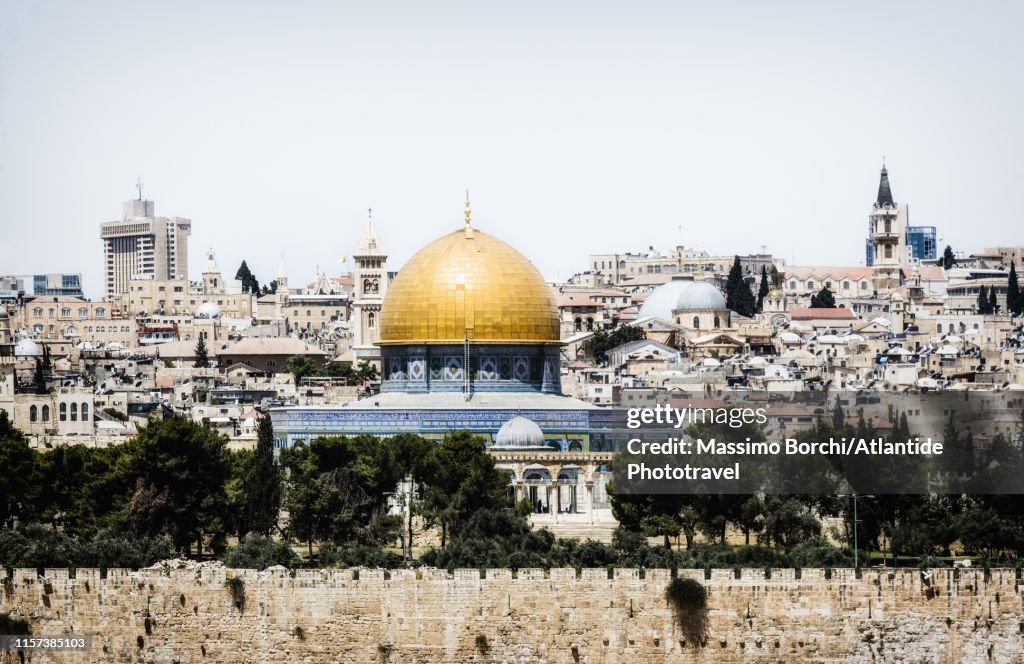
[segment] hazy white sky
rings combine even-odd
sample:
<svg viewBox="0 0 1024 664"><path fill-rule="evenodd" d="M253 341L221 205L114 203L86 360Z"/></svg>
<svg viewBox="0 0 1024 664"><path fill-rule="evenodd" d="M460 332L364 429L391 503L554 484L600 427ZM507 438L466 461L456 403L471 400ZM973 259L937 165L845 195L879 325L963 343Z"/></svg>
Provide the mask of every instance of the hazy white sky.
<svg viewBox="0 0 1024 664"><path fill-rule="evenodd" d="M866 218L885 154L896 200L910 204L910 223L933 225L959 251L1024 241L1024 134L1021 121L1024 96L1024 3L527 2L60 2L0 0L0 273L83 272L87 294L102 294L99 223L120 218L120 202L134 196L137 175L160 215L192 218L191 269L197 278L208 245L229 277L244 257L262 282L270 281L283 251L293 284L312 280L316 266L337 274L339 256L352 254L370 206L396 269L420 246L461 224L464 189L470 188L476 226L513 243L551 279L585 269L588 254L684 244L722 254L767 249L799 264L856 264L862 260Z"/></svg>

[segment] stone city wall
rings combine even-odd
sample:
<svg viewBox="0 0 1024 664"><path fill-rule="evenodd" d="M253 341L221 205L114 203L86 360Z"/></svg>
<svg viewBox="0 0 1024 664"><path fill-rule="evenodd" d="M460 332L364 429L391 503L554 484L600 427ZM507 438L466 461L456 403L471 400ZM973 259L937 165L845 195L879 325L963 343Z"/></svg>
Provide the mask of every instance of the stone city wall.
<svg viewBox="0 0 1024 664"><path fill-rule="evenodd" d="M993 570L988 580L982 570L933 570L927 582L918 570L866 570L859 580L853 570L791 570L741 570L713 570L707 580L702 570L680 570L708 587L708 642L700 649L687 642L663 594L671 576L667 570L603 569L501 570L403 570L399 571L361 570L234 570L202 565L195 569L129 571L81 569L70 579L67 570L17 570L4 583L0 612L29 619L34 635L91 635L95 642L90 653L31 653L29 662L420 662L578 662L585 663L626 662L1024 662L1024 589L1014 570ZM228 578L243 579L234 598Z"/></svg>

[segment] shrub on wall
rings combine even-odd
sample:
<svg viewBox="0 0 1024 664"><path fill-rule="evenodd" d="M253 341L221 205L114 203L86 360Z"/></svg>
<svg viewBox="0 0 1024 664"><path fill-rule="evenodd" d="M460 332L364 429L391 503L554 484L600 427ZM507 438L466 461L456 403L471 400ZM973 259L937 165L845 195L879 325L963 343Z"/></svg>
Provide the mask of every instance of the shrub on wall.
<svg viewBox="0 0 1024 664"><path fill-rule="evenodd" d="M673 608L677 622L687 641L697 647L701 647L707 642L707 590L704 585L693 579L676 577L667 586L665 593L666 600Z"/></svg>

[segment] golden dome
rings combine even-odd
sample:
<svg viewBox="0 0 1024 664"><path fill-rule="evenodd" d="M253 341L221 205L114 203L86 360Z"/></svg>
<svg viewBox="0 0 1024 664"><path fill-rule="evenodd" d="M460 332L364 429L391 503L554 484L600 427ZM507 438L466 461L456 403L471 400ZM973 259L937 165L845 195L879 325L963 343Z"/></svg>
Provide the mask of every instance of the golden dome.
<svg viewBox="0 0 1024 664"><path fill-rule="evenodd" d="M389 286L382 305L380 344L462 344L467 335L471 343L559 343L559 323L557 307L552 291L539 272L525 257L505 242L472 228L467 222L466 228L438 238L415 254L400 271Z"/></svg>

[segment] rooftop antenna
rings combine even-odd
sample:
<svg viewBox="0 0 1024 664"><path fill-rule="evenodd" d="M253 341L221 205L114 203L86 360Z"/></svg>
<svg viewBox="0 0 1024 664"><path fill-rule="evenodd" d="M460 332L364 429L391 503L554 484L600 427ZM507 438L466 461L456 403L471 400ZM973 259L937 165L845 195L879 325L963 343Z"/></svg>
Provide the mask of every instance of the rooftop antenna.
<svg viewBox="0 0 1024 664"><path fill-rule="evenodd" d="M141 201L143 200L142 196L143 186L141 176L138 176L136 186L138 194L138 200Z"/></svg>

